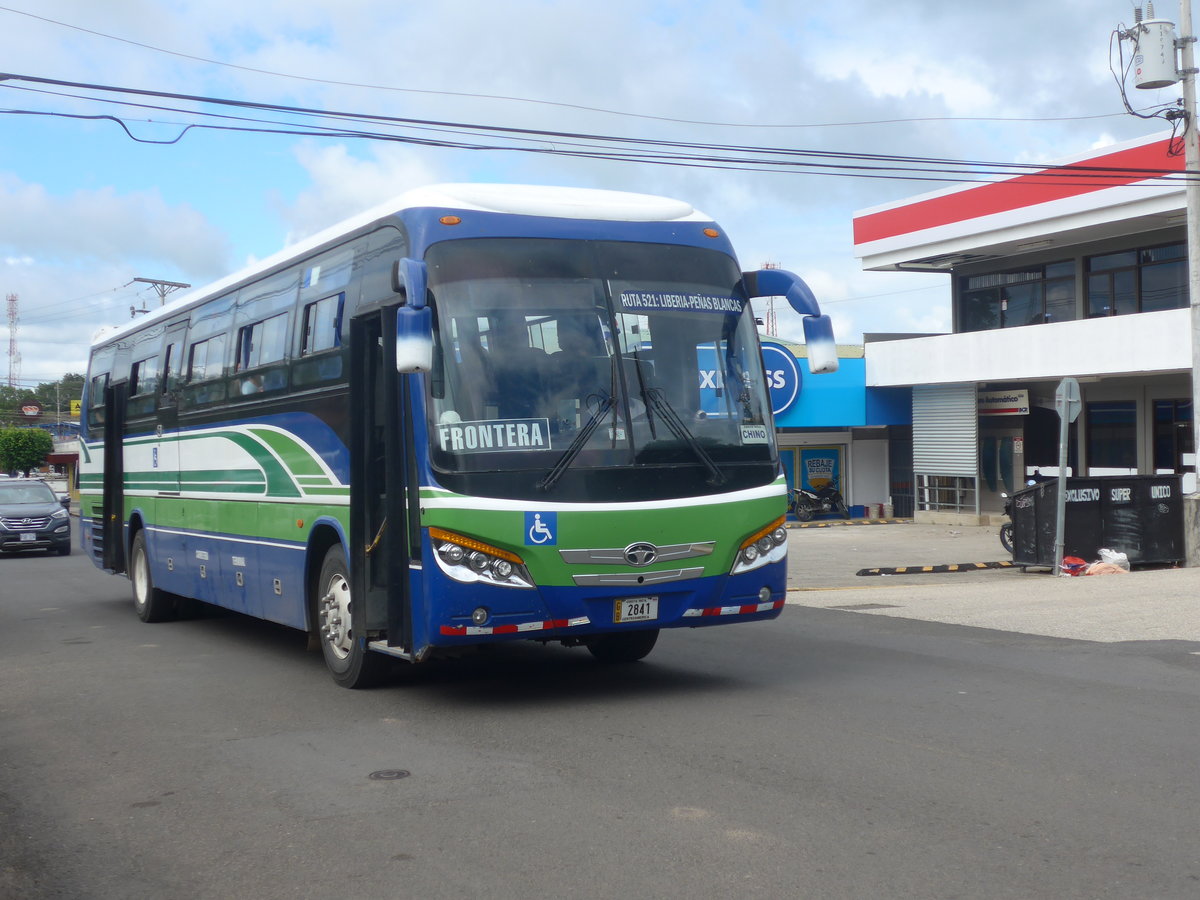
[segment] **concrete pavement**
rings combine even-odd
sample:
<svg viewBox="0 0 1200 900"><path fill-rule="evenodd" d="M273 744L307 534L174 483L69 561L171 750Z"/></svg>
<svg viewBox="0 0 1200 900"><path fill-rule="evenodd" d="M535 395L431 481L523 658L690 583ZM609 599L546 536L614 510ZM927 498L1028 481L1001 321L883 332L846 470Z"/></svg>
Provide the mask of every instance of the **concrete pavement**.
<svg viewBox="0 0 1200 900"><path fill-rule="evenodd" d="M1149 641L1194 641L1200 654L1200 569L1137 569L1124 575L1057 577L1045 570L991 569L932 574L859 576L854 573L866 568L991 562L1010 559L999 543L996 526L955 526L896 523L881 525L837 525L821 528L794 528L790 531L788 603L1057 637L1102 642Z"/></svg>

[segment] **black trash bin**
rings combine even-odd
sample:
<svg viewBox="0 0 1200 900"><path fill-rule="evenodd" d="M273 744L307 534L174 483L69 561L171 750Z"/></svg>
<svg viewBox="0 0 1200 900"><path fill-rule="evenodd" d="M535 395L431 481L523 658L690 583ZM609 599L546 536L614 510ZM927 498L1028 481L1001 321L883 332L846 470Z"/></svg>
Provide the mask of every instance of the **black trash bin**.
<svg viewBox="0 0 1200 900"><path fill-rule="evenodd" d="M1066 479L1066 494L1063 555L1079 557L1089 562L1099 559L1099 549L1104 548L1125 553L1131 564L1171 564L1184 560L1182 478L1178 475L1073 477ZM1016 492L1012 499L1013 539L1013 562L1021 566L1054 567L1055 558L1056 509L1060 480L1054 479Z"/></svg>

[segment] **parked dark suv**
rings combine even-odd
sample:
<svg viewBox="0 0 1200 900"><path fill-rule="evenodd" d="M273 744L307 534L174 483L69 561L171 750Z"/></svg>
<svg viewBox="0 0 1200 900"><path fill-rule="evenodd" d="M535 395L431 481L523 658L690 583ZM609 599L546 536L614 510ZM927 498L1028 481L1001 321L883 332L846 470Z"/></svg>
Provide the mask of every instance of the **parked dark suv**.
<svg viewBox="0 0 1200 900"><path fill-rule="evenodd" d="M0 552L15 552L38 549L50 551L54 550L64 556L71 552L71 529L68 509L69 497L60 499L48 485L38 480L0 478Z"/></svg>

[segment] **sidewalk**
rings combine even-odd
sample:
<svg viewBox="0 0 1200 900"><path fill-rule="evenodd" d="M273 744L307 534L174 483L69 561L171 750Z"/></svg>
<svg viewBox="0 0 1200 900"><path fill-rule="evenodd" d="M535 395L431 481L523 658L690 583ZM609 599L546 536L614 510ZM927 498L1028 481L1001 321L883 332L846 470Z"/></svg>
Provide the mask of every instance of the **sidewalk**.
<svg viewBox="0 0 1200 900"><path fill-rule="evenodd" d="M788 603L1066 638L1104 642L1171 640L1200 642L1200 569L1136 569L1127 575L1057 577L1042 569L1023 572L1018 568L990 569L930 574L859 576L854 573L867 568L992 562L1009 559L998 541L997 527L905 524L845 526L790 530Z"/></svg>

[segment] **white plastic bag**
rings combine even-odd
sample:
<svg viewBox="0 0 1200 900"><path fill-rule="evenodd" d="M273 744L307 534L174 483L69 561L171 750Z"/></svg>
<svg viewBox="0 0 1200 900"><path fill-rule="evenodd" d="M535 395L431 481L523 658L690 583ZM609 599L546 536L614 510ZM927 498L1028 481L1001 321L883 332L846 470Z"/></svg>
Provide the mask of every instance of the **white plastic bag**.
<svg viewBox="0 0 1200 900"><path fill-rule="evenodd" d="M1115 565L1127 571L1131 568L1126 553L1103 548L1099 550L1100 561Z"/></svg>

